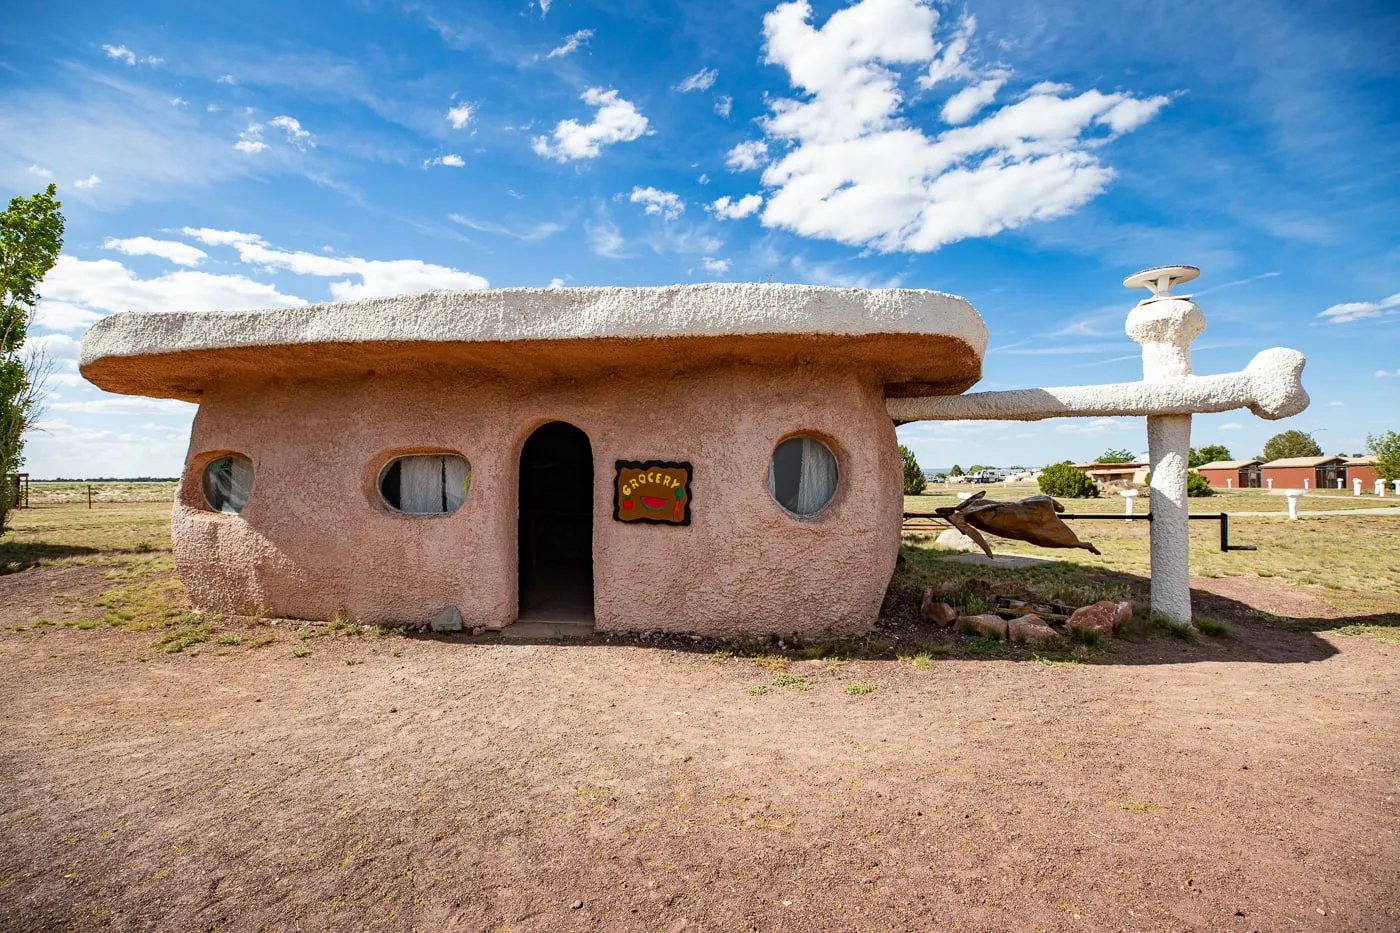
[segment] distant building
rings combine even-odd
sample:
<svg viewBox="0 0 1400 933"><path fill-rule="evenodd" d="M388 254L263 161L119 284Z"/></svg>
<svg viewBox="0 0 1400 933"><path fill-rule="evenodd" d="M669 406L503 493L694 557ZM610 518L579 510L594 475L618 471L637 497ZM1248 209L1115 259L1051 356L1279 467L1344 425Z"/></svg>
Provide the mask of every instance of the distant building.
<svg viewBox="0 0 1400 933"><path fill-rule="evenodd" d="M1146 483L1150 468L1147 462L1132 462L1130 463L1104 463L1076 464L1075 468L1087 474L1092 479L1101 484L1132 484L1141 485Z"/></svg>
<svg viewBox="0 0 1400 933"><path fill-rule="evenodd" d="M1213 488L1227 489L1258 488L1264 486L1261 469L1261 462L1257 460L1245 461L1216 461L1199 466L1195 471L1206 477Z"/></svg>
<svg viewBox="0 0 1400 933"><path fill-rule="evenodd" d="M1342 457L1298 457L1280 459L1265 463L1261 467L1262 478L1266 485L1272 479L1272 488L1279 489L1291 488L1298 489L1337 489L1339 480L1344 486L1346 481L1346 467Z"/></svg>
<svg viewBox="0 0 1400 933"><path fill-rule="evenodd" d="M1363 491L1371 491L1374 487L1374 483L1380 477L1376 469L1378 462L1378 458L1375 454L1363 457L1349 458L1345 460L1346 478L1346 487L1351 487L1354 480L1361 479Z"/></svg>

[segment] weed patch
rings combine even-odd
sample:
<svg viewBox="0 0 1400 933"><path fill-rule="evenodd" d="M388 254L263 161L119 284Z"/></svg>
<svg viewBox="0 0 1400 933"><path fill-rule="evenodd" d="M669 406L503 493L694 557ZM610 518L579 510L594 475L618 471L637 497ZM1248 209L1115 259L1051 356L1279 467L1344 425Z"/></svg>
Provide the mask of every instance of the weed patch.
<svg viewBox="0 0 1400 933"><path fill-rule="evenodd" d="M787 673L778 673L773 677L772 686L777 687L789 687L803 691L810 689L812 685L811 681L803 675Z"/></svg>
<svg viewBox="0 0 1400 933"><path fill-rule="evenodd" d="M844 692L848 695L857 696L872 693L875 689L875 685L867 681L855 681L845 685Z"/></svg>
<svg viewBox="0 0 1400 933"><path fill-rule="evenodd" d="M151 649L162 648L168 653L180 653L191 646L205 641L209 633L209 625L197 625L187 626L167 632L155 640L150 645Z"/></svg>

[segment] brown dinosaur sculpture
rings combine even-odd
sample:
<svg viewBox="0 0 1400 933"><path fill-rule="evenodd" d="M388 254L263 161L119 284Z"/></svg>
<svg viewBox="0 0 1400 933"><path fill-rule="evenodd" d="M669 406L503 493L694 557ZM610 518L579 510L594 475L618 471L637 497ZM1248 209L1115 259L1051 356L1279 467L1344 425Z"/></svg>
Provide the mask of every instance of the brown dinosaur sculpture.
<svg viewBox="0 0 1400 933"><path fill-rule="evenodd" d="M935 515L945 519L980 546L990 559L994 556L988 544L979 531L1048 548L1083 548L1097 555L1101 553L1093 544L1080 541L1072 530L1057 516L1065 508L1051 497L1042 495L1007 503L984 499L985 492L978 492L954 507L942 507L935 510Z"/></svg>

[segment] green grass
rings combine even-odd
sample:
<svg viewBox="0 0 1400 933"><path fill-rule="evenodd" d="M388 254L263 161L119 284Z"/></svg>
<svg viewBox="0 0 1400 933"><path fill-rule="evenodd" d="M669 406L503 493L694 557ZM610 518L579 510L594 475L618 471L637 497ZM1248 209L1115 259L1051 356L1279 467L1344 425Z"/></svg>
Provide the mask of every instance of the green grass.
<svg viewBox="0 0 1400 933"><path fill-rule="evenodd" d="M205 641L209 634L209 626L203 624L184 627L168 631L150 643L151 649L162 648L169 653L180 653L191 646Z"/></svg>
<svg viewBox="0 0 1400 933"><path fill-rule="evenodd" d="M982 656L1001 654L1004 648L1002 641L994 636L980 636L969 639L963 649L969 654Z"/></svg>
<svg viewBox="0 0 1400 933"><path fill-rule="evenodd" d="M1197 616L1194 621L1197 629L1203 634L1212 637L1228 637L1232 634L1228 624L1210 617Z"/></svg>
<svg viewBox="0 0 1400 933"><path fill-rule="evenodd" d="M856 696L870 694L876 689L874 684L867 681L855 681L845 685L844 692L848 695Z"/></svg>
<svg viewBox="0 0 1400 933"><path fill-rule="evenodd" d="M303 658L308 657L311 653L310 649L309 649L303 645L296 645L292 651L292 656L296 658Z"/></svg>
<svg viewBox="0 0 1400 933"><path fill-rule="evenodd" d="M809 689L812 685L811 681L803 675L787 673L777 673L772 680L772 686L777 687L790 687L794 689L805 691Z"/></svg>

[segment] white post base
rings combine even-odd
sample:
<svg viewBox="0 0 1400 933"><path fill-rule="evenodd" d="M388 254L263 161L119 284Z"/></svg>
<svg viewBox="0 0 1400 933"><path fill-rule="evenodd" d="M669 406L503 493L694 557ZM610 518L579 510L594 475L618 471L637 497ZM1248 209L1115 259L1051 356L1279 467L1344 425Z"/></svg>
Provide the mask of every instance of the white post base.
<svg viewBox="0 0 1400 933"><path fill-rule="evenodd" d="M1151 609L1176 623L1190 625L1192 618L1189 578L1189 526L1187 500L1187 481L1191 417L1187 415L1150 416L1147 420L1149 455L1152 473L1150 487L1150 508L1153 518L1150 535L1151 571Z"/></svg>
<svg viewBox="0 0 1400 933"><path fill-rule="evenodd" d="M1287 498L1289 520L1298 520L1298 509L1299 501L1304 493L1300 490L1286 490L1285 495Z"/></svg>

